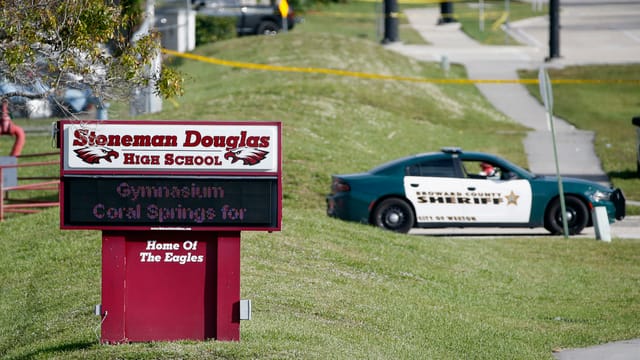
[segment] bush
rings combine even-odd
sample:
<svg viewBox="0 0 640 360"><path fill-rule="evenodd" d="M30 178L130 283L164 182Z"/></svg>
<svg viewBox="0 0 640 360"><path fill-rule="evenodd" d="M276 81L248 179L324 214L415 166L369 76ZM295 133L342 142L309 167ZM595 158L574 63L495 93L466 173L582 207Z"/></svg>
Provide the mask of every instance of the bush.
<svg viewBox="0 0 640 360"><path fill-rule="evenodd" d="M232 17L217 17L201 15L196 15L196 46L232 38L236 36L236 19Z"/></svg>

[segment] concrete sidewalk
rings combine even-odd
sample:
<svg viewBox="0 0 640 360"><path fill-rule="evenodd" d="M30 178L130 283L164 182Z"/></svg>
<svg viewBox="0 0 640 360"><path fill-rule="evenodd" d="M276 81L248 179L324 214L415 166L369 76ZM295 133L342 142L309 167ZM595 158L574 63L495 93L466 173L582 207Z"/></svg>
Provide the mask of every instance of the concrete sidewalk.
<svg viewBox="0 0 640 360"><path fill-rule="evenodd" d="M560 41L560 58L547 63L549 26L547 16L542 16L511 23L505 29L525 46L485 46L471 39L462 32L458 24L436 25L440 16L438 8L413 9L403 11L411 24L430 45L406 45L399 42L386 45L389 49L423 61L459 63L465 65L470 79L517 79L517 69L537 69L548 66L602 64L640 63L640 0L562 0L560 19L561 28ZM478 89L499 110L516 121L531 129L524 142L529 168L534 173L556 175L551 134L547 129L545 108L520 84L477 84ZM560 171L562 175L582 178L610 184L593 147L594 132L576 129L564 120L555 118ZM556 359L565 360L579 359L584 360L609 359L627 360L640 359L640 339L606 344L583 349L564 349L553 354ZM623 231L632 237L640 232L640 222L637 216L634 221L625 220L618 225L624 225ZM455 6L466 6L461 2Z"/></svg>

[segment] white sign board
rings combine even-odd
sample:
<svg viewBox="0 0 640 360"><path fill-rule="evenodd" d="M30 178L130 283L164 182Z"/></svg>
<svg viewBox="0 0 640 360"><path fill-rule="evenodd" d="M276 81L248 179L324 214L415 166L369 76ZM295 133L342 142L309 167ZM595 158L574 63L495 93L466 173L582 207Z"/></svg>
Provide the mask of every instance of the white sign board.
<svg viewBox="0 0 640 360"><path fill-rule="evenodd" d="M61 144L63 148L62 171L67 174L92 172L137 174L142 173L172 174L188 172L199 173L279 173L280 141L280 123L242 122L184 122L150 121L141 122L125 121L80 122L61 121L60 126Z"/></svg>

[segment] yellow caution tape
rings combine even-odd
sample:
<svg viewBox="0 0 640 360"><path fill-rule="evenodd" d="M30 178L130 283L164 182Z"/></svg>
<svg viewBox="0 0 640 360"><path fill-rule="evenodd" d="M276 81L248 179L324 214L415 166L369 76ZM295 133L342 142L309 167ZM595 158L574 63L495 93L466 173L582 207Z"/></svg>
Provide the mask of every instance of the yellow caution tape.
<svg viewBox="0 0 640 360"><path fill-rule="evenodd" d="M167 49L161 50L166 54L202 62L218 65L246 69L268 71L323 74L369 79L442 84L538 84L538 79L480 79L422 78L390 75L386 75L336 69L305 67L296 67L253 63L225 60L212 57L207 57L190 53L183 53ZM550 81L554 84L640 84L640 79L557 79Z"/></svg>
<svg viewBox="0 0 640 360"><path fill-rule="evenodd" d="M508 18L509 14L509 12L503 12L501 16L494 22L491 28L492 31L496 31L501 25L505 23Z"/></svg>

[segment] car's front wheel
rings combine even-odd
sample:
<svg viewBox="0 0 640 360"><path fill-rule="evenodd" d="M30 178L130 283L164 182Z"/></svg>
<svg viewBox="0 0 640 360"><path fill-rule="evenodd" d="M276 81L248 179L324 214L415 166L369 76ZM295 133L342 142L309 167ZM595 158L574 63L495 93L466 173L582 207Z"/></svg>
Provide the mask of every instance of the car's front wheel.
<svg viewBox="0 0 640 360"><path fill-rule="evenodd" d="M389 230L402 233L406 233L410 231L414 224L414 213L412 207L404 200L396 198L390 198L385 200L384 200L375 207L373 214L373 223L377 226Z"/></svg>
<svg viewBox="0 0 640 360"><path fill-rule="evenodd" d="M579 234L587 224L589 219L588 211L586 205L581 200L574 196L565 196L565 205L568 230L569 234L572 235ZM545 217L545 228L553 234L561 234L564 232L563 228L562 213L560 199L556 198L548 208Z"/></svg>
<svg viewBox="0 0 640 360"><path fill-rule="evenodd" d="M259 25L257 29L257 34L262 35L276 35L278 32L280 28L278 26L275 22L266 20L267 21L262 21Z"/></svg>

